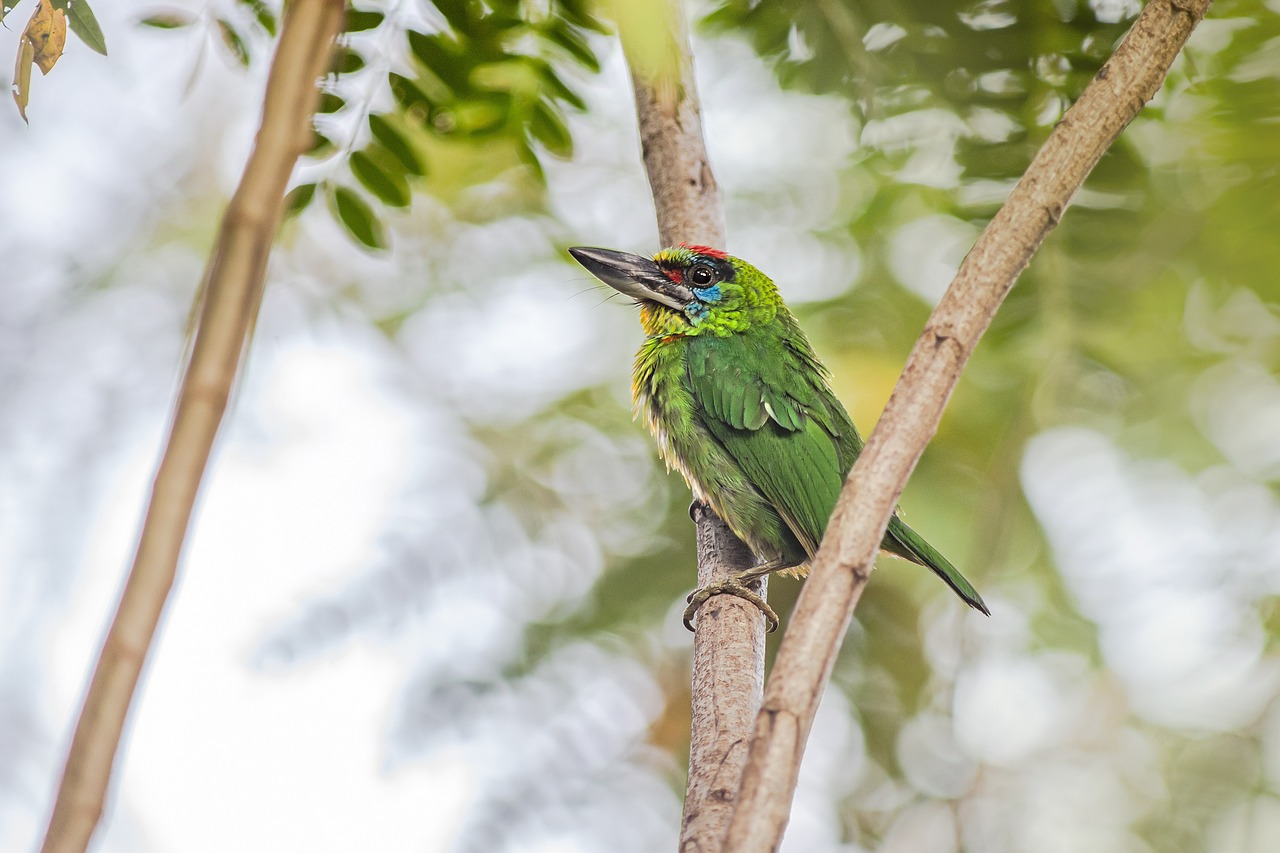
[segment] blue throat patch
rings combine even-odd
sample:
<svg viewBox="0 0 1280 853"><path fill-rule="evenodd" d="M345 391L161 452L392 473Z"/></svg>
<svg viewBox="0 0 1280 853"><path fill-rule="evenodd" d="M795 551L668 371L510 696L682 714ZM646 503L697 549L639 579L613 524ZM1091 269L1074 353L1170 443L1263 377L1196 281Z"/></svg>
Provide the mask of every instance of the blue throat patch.
<svg viewBox="0 0 1280 853"><path fill-rule="evenodd" d="M698 301L693 301L684 306L684 312L688 320L695 325L709 314L709 307Z"/></svg>
<svg viewBox="0 0 1280 853"><path fill-rule="evenodd" d="M697 301L691 302L684 306L684 312L691 323L695 324L706 317L709 312L709 303L714 303L721 299L720 287L716 284L706 288L693 288L692 292Z"/></svg>

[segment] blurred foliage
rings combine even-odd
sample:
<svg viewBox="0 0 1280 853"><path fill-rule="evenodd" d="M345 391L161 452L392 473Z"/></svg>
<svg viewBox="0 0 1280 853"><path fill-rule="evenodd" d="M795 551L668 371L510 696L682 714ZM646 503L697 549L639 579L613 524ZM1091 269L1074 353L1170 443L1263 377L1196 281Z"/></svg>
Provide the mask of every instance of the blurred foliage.
<svg viewBox="0 0 1280 853"><path fill-rule="evenodd" d="M562 78L566 65L598 72L599 62L587 35L605 31L584 0L551 0L543 5L512 0L438 0L420 11L400 2L373 9L349 8L345 31L324 89L309 157L323 167L311 170L315 178L295 186L287 211L294 216L309 205L320 188L335 219L358 244L370 250L387 250L382 207L405 208L412 202L411 186L432 172L431 191L445 197L510 171L517 174L521 194L535 196L546 180L538 155L570 158L574 146L565 121L565 110L582 111L585 102ZM237 0L234 7L211 19L219 42L238 63L248 65L256 39L275 35L278 12L265 0ZM182 11L160 10L144 17L140 23L159 29L179 29L200 23L198 18ZM389 91L394 105L377 108Z"/></svg>
<svg viewBox="0 0 1280 853"><path fill-rule="evenodd" d="M974 357L902 502L907 519L959 565L993 607L989 621L967 613L928 573L886 558L859 605L811 744L787 844L803 850L1271 850L1280 842L1273 804L1280 791L1280 500L1280 278L1280 14L1257 0L1218 1L1160 92L1107 155L1012 292ZM601 88L618 51L585 0L451 2L362 4L354 9L316 121L315 145L288 200L294 218L273 261L273 276L364 332L418 418L409 483L380 538L378 563L362 568L344 589L309 601L262 642L261 657L289 667L362 632L417 644L388 741L401 761L459 742L475 744L478 783L460 849L532 849L540 839L571 838L583 849L648 851L673 834L688 731L688 640L677 619L695 570L688 492L630 418L626 351L640 339L632 316L568 265L561 248L615 234L615 247L643 251L630 217L641 172L621 73ZM730 243L775 276L834 375L836 390L868 433L934 300L1057 120L1105 60L1139 7L1130 1L723 0L695 8L706 122L727 207ZM222 0L197 13L157 8L141 23L202 37L234 66L265 61L281 6L269 0ZM335 221L358 245L384 251L352 261L334 249ZM777 578L769 594L784 619L800 585Z"/></svg>
<svg viewBox="0 0 1280 853"><path fill-rule="evenodd" d="M436 169L460 175L464 184L491 180L494 162L504 159L536 184L544 180L537 150L559 157L572 156L572 143L563 114L565 109L582 110L583 100L563 81L556 66L571 63L595 72L600 66L585 34L602 29L581 0L556 0L543 6L510 0L494 3L453 0L435 3L426 27L375 11L353 11L349 18L347 40L328 85L323 111L310 157L334 161L324 181L333 181L343 160L362 189L390 208L410 204L410 181ZM350 81L366 67L365 46L372 46L379 65L367 71L374 87L388 86L396 107L389 112L371 111L371 81ZM334 213L352 237L369 248L386 248L371 237L366 216L351 216L339 206ZM481 167L467 167L480 145ZM329 137L341 135L349 141L344 146L333 143ZM448 179L435 183L437 190L448 186Z"/></svg>
<svg viewBox="0 0 1280 853"><path fill-rule="evenodd" d="M1033 435L1068 426L1098 431L1139 458L1164 457L1195 473L1240 463L1206 425L1205 376L1227 363L1273 377L1280 366L1275 229L1279 220L1280 19L1261 3L1219 3L1158 96L1105 158L1009 298L979 349L904 500L909 517L960 558L980 589L1005 596L1030 619L1024 654L1076 654L1105 667L1092 612L1080 613L1017 485L1024 449ZM863 124L856 181L875 183L843 223L864 254L865 271L855 290L827 303L805 306L804 319L848 387L858 421L869 424L887 396L887 384L868 392L857 377L887 359L898 365L928 310L903 284L922 278L919 254L945 253L952 269L1062 113L1093 76L1127 26L1108 4L1003 2L965 4L804 2L791 4L730 1L707 16L714 34L747 38L786 86L844 97ZM937 602L924 609L894 587L927 590L928 580L897 567L878 573L857 614L863 629L847 645L836 675L860 710L870 756L886 776L869 775L845 803L850 838L869 849L886 843L911 797L887 814L877 808L874 782L902 784L902 739L918 713L952 708L955 683L925 650ZM1107 848L1201 849L1223 832L1223 804L1250 801L1259 777L1228 761L1212 774L1179 762L1197 736L1158 726L1141 726L1156 750L1169 797L1150 804L1128 842L1118 833ZM1273 627L1265 582L1239 616ZM1000 847L990 828L973 819L962 832L973 850ZM1279 473L1274 464L1241 471L1273 490ZM1243 736L1246 754L1265 749L1257 730ZM1280 421L1270 409L1256 426L1278 435ZM1274 570L1278 555L1265 549L1257 556Z"/></svg>
<svg viewBox="0 0 1280 853"><path fill-rule="evenodd" d="M495 161L509 158L509 168L522 171L535 184L544 180L537 151L564 158L572 155L572 143L563 115L565 109L583 109L583 102L561 78L556 66L571 62L594 72L600 66L585 34L602 29L580 0L556 0L545 7L510 0L488 3L453 0L435 3L428 28L373 11L354 11L349 18L347 41L333 71L322 112L330 118L319 122L311 157L343 162L362 189L390 208L410 204L410 181L436 169L461 174L464 183L489 181ZM391 112L372 112L370 81L349 81L366 67L364 45L374 45L379 66L368 70L374 87L388 86L396 106ZM371 236L366 216L352 216L339 206L334 213L352 237L369 248L386 248ZM483 146L483 168L467 167L477 143ZM341 135L349 140L337 146L329 137ZM324 181L334 181L336 169L330 168ZM460 163L458 144L468 145ZM437 190L448 185L448 180L436 183ZM392 48L396 41L408 50Z"/></svg>
<svg viewBox="0 0 1280 853"><path fill-rule="evenodd" d="M1236 464L1210 425L1204 376L1225 364L1274 376L1280 357L1275 231L1280 210L1280 20L1258 2L1220 2L1160 94L1103 161L1009 298L977 354L903 502L910 520L959 562L993 603L992 625L973 625L924 572L889 564L874 579L834 675L856 714L866 764L840 795L840 837L865 849L917 849L926 804L939 801L969 849L1022 849L1056 820L1074 823L1071 796L1055 815L1032 803L1021 818L995 819L982 810L991 799L1015 810L1029 795L1023 774L1076 762L1093 774L1117 774L1131 733L1164 786L1153 794L1145 777L1115 783L1133 800L1102 849L1194 849L1220 836L1229 806L1250 801L1261 783L1223 750L1255 754L1264 747L1257 722L1201 740L1210 723L1173 725L1143 717L1123 696L1141 687L1108 685L1107 615L1082 604L1081 581L1065 572L1052 524L1021 492L1024 454L1032 438L1069 427L1104 436L1137 458L1165 458L1194 473ZM798 308L856 418L869 431L930 306L955 266L1057 121L1110 54L1138 8L1134 4L981 0L972 3L727 0L710 7L701 26L707 50L726 39L746 40L785 88L840 100L861 136L834 182L839 197L817 234L855 247L861 273ZM582 4L436 3L428 27L357 12L341 66L331 79L313 153L328 170L297 192L327 184L336 217L366 247L386 246L378 221L424 188L466 220L541 210L539 151L568 159L575 149L563 112L587 106L559 68L599 69L591 33L604 30ZM656 646L651 633L694 577L685 487L670 477L661 488L663 532L643 552L615 553L581 606L532 621L500 678L520 684L557 659L572 637L624 648L647 663L667 695L648 738L681 765L686 736L685 652ZM532 531L558 512L586 508L552 485L551 471L589 435L634 435L615 399L596 391L577 391L516 425L473 427L491 456L489 502L510 507ZM1040 706L1033 712L1060 725L1021 751L936 722L960 715L989 671L1014 680L991 701L1053 705L1062 696L1099 696L1078 718ZM470 846L491 850L512 842L493 827L522 824L547 806L546 765L534 760L479 805ZM435 671L418 685L458 714L473 716L499 681L456 695ZM375 111L347 86L362 75L386 79L395 106ZM1275 639L1274 595L1257 593L1244 606ZM582 793L571 764L554 772L567 804ZM469 186L501 184L484 208L470 206ZM776 579L773 600L788 609L797 585ZM1241 470L1273 490L1279 468ZM1012 672L1047 692L1027 699ZM570 725L560 747L578 755ZM343 163L361 189L340 183Z"/></svg>

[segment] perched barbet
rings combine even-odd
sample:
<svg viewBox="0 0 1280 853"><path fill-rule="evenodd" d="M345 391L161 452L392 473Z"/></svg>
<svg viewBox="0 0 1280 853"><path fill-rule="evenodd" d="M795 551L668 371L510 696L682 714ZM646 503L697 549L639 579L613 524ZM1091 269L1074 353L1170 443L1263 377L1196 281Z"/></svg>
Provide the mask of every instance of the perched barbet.
<svg viewBox="0 0 1280 853"><path fill-rule="evenodd" d="M633 393L637 415L643 414L667 464L682 473L697 500L707 504L754 553L760 564L726 581L696 590L684 615L687 627L701 604L714 594L731 593L760 606L773 629L777 616L748 585L771 572L788 571L802 577L816 553L846 476L865 444L829 384L828 374L771 280L752 265L716 249L684 244L660 251L653 259L600 248L571 248L570 254L599 280L636 301L646 336L634 362ZM888 525L881 549L931 569L971 607L990 613L976 590L952 564L895 514Z"/></svg>

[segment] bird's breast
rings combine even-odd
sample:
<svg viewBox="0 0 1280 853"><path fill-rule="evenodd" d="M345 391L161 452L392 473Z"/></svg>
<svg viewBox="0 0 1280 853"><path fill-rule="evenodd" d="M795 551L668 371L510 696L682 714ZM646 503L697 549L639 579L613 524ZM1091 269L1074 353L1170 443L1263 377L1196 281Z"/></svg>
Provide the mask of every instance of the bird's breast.
<svg viewBox="0 0 1280 853"><path fill-rule="evenodd" d="M638 353L633 381L633 403L635 416L643 421L653 436L668 470L678 470L699 500L706 500L708 495L692 463L701 428L696 417L694 400L685 383L684 340L651 338Z"/></svg>

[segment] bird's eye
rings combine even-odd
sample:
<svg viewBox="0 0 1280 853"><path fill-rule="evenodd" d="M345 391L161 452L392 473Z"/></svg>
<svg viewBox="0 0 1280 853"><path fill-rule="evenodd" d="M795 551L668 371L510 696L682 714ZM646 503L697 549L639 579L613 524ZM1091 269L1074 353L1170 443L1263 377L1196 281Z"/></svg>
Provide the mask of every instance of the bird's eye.
<svg viewBox="0 0 1280 853"><path fill-rule="evenodd" d="M689 278L692 283L700 287L704 287L711 284L714 280L715 276L711 268L705 265L700 264L693 267L689 273Z"/></svg>

